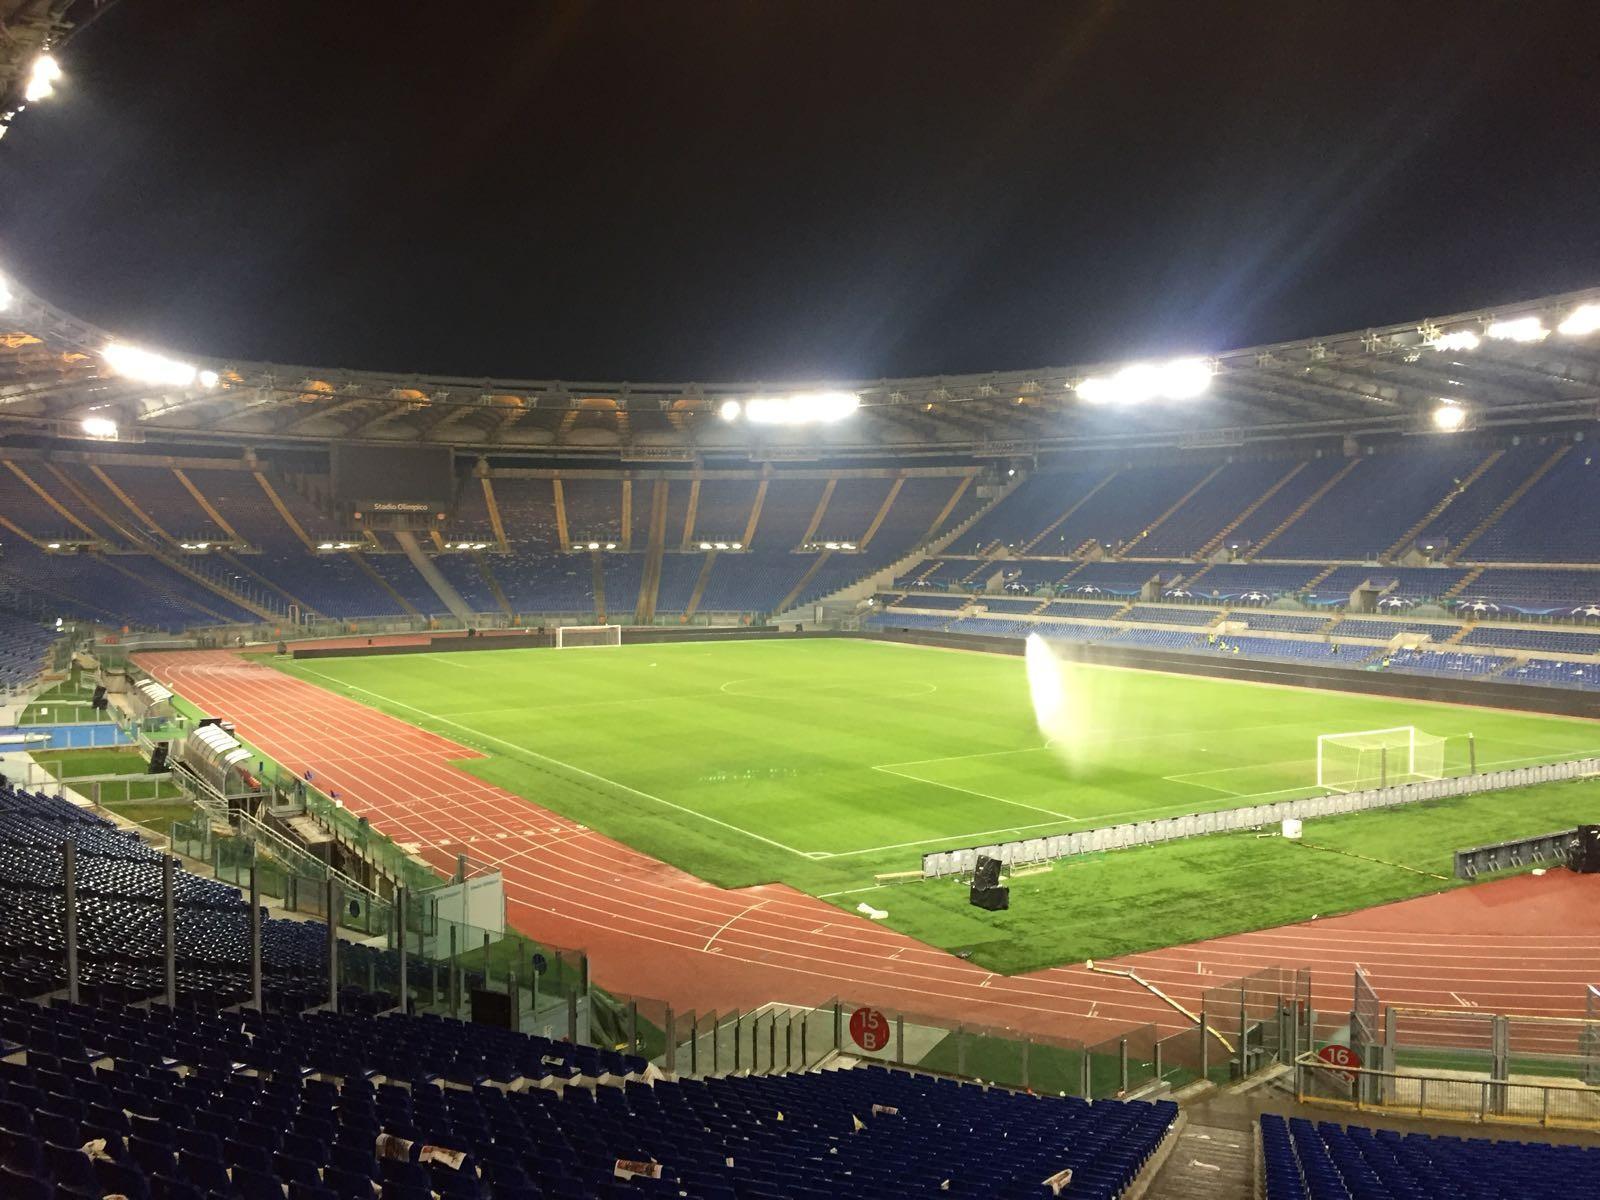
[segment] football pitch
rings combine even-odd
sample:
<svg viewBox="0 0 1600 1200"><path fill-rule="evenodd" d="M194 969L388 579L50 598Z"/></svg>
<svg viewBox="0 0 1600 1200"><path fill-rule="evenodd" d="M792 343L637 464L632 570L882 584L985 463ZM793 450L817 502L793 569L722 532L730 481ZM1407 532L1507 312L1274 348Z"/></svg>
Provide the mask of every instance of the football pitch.
<svg viewBox="0 0 1600 1200"><path fill-rule="evenodd" d="M1600 753L1600 728L1588 721L1083 665L1065 668L1063 682L1078 715L1077 747L1068 759L1037 731L1022 658L864 641L819 639L494 651L322 659L285 664L282 669L483 751L489 757L462 764L475 774L726 887L780 880L820 895L871 883L874 873L916 869L924 852L1315 794L1317 735L1409 725L1445 740L1446 772L1464 772L1472 734L1480 770Z"/></svg>

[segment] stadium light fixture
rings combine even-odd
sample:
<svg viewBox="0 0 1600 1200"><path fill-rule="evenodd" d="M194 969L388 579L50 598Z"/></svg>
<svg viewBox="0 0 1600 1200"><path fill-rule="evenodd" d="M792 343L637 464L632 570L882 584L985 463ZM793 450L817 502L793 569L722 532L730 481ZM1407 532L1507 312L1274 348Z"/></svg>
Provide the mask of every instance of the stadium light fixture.
<svg viewBox="0 0 1600 1200"><path fill-rule="evenodd" d="M57 550L61 549L61 543L57 542L48 542L46 548L52 550Z"/></svg>
<svg viewBox="0 0 1600 1200"><path fill-rule="evenodd" d="M617 544L614 542L607 542L604 547L608 551L613 551L617 549Z"/></svg>
<svg viewBox="0 0 1600 1200"><path fill-rule="evenodd" d="M698 548L702 551L710 551L714 548L712 543L703 541L698 544Z"/></svg>
<svg viewBox="0 0 1600 1200"><path fill-rule="evenodd" d="M834 422L844 419L857 410L860 404L859 396L853 392L830 391L826 392L801 392L783 396L751 398L743 404L744 416L754 424L797 425Z"/></svg>
<svg viewBox="0 0 1600 1200"><path fill-rule="evenodd" d="M203 388L210 389L215 388L221 379L216 371L207 369L199 372L198 377L198 381Z"/></svg>
<svg viewBox="0 0 1600 1200"><path fill-rule="evenodd" d="M334 544L331 542L322 542L324 543L319 543L317 548L320 550L330 550L334 549Z"/></svg>
<svg viewBox="0 0 1600 1200"><path fill-rule="evenodd" d="M1480 345L1480 338L1474 331L1466 329L1460 329L1429 339L1426 344L1436 351L1447 351L1474 350Z"/></svg>
<svg viewBox="0 0 1600 1200"><path fill-rule="evenodd" d="M1465 425L1467 418L1467 410L1459 401L1442 397L1439 404L1432 412L1432 420L1434 427L1443 432L1454 432L1459 430Z"/></svg>
<svg viewBox="0 0 1600 1200"><path fill-rule="evenodd" d="M27 82L24 87L23 95L26 102L31 103L48 98L54 93L54 85L62 76L61 68L52 55L42 53L33 62Z"/></svg>
<svg viewBox="0 0 1600 1200"><path fill-rule="evenodd" d="M729 543L723 542L714 542L714 548L719 551L730 549Z"/></svg>
<svg viewBox="0 0 1600 1200"><path fill-rule="evenodd" d="M1087 378L1079 382L1075 390L1086 402L1119 405L1139 404L1159 399L1182 400L1194 398L1209 390L1213 373L1211 365L1202 358L1175 359L1163 364L1134 364L1123 368L1111 376Z"/></svg>
<svg viewBox="0 0 1600 1200"><path fill-rule="evenodd" d="M1485 330L1486 336L1492 339L1526 343L1541 341L1550 334L1538 317L1530 316L1511 320L1493 322Z"/></svg>
<svg viewBox="0 0 1600 1200"><path fill-rule="evenodd" d="M587 548L591 551L595 551L600 549L600 543L596 541L587 542Z"/></svg>
<svg viewBox="0 0 1600 1200"><path fill-rule="evenodd" d="M723 401L719 409L719 414L724 421L732 422L738 419L742 413L743 409L739 401L732 399Z"/></svg>
<svg viewBox="0 0 1600 1200"><path fill-rule="evenodd" d="M1558 327L1558 332L1565 336L1572 337L1585 336L1600 331L1600 304L1591 303L1580 306L1572 311ZM4 308L3 282L0 282L0 308Z"/></svg>
<svg viewBox="0 0 1600 1200"><path fill-rule="evenodd" d="M101 356L116 373L134 382L175 387L189 387L196 381L197 371L194 366L156 353L122 343L110 342L102 349Z"/></svg>
<svg viewBox="0 0 1600 1200"><path fill-rule="evenodd" d="M14 296L8 286L4 276L0 276L0 311L5 311L9 309L14 301Z"/></svg>
<svg viewBox="0 0 1600 1200"><path fill-rule="evenodd" d="M118 434L118 427L116 421L105 417L92 416L83 419L81 426L82 432L89 437L98 439L115 440Z"/></svg>

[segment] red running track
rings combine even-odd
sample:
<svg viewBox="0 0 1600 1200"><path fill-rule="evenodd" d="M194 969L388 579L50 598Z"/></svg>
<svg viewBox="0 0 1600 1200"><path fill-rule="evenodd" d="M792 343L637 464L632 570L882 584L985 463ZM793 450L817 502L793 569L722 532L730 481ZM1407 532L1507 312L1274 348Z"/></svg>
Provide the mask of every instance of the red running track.
<svg viewBox="0 0 1600 1200"><path fill-rule="evenodd" d="M1138 985L1072 965L1008 978L780 884L731 891L711 885L452 766L479 753L349 699L224 651L141 654L139 665L208 712L232 718L244 738L296 772L313 769L318 783L399 843L414 843L430 862L449 871L458 852L503 873L511 924L532 938L588 951L594 980L613 991L668 1001L680 1011L744 1010L770 1001L813 1005L836 996L936 1018L1097 1041L1145 1021L1172 1032L1187 1025L1178 1014ZM1600 878L1558 870L1541 877L1521 876L1343 916L1128 956L1107 964L1131 968L1192 1009L1206 988L1267 966L1312 966L1316 1008L1349 1011L1353 968L1360 963L1388 1003L1580 1016L1585 984L1600 981Z"/></svg>

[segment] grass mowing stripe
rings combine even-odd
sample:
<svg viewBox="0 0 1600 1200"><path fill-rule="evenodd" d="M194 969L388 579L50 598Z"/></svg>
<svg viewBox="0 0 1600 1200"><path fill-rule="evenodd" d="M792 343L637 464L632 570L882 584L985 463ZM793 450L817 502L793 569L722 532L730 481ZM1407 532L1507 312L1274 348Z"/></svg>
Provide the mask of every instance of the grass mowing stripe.
<svg viewBox="0 0 1600 1200"><path fill-rule="evenodd" d="M497 737L371 690L351 685L344 685L392 705L409 710L436 722L444 724L503 746L515 754L525 754L561 769L571 771L603 784L716 824L744 836L751 837L796 855L808 856L808 852L795 849L780 842L635 788ZM333 677L308 668L307 673L338 683Z"/></svg>

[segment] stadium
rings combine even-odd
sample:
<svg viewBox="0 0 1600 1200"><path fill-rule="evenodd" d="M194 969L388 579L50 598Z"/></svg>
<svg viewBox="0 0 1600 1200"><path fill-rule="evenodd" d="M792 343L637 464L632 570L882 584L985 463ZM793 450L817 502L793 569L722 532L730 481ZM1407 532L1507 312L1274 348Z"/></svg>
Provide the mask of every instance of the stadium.
<svg viewBox="0 0 1600 1200"><path fill-rule="evenodd" d="M81 319L0 262L0 1194L196 1198L993 1195L1354 1197L1587 1195L1600 1137L1600 567L1600 286L1200 355L896 378L616 382L433 375L188 355ZM74 37L100 4L18 5L0 49L0 132L49 100Z"/></svg>

